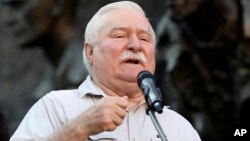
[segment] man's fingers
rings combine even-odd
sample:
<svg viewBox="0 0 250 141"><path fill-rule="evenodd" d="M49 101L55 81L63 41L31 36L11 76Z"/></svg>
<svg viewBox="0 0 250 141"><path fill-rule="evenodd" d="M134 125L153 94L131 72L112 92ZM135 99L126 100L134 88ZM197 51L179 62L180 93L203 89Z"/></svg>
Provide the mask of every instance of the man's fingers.
<svg viewBox="0 0 250 141"><path fill-rule="evenodd" d="M119 116L115 114L113 116L113 121L116 126L118 126L122 123L124 118L122 118Z"/></svg>
<svg viewBox="0 0 250 141"><path fill-rule="evenodd" d="M124 118L126 116L127 112L126 108L121 108L121 107L116 105L114 108L115 112L120 118Z"/></svg>
<svg viewBox="0 0 250 141"><path fill-rule="evenodd" d="M116 100L118 101L116 102L121 108L126 109L128 105L128 97L126 96L122 97L118 97L120 98Z"/></svg>

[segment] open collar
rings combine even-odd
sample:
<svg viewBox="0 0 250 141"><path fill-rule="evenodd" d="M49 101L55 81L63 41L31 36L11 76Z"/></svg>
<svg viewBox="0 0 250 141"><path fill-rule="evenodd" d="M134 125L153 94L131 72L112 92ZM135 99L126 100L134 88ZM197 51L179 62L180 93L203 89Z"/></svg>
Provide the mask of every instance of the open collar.
<svg viewBox="0 0 250 141"><path fill-rule="evenodd" d="M80 98L81 98L88 94L92 95L101 96L107 96L103 90L94 83L90 75L88 75L85 81L80 85L78 89Z"/></svg>

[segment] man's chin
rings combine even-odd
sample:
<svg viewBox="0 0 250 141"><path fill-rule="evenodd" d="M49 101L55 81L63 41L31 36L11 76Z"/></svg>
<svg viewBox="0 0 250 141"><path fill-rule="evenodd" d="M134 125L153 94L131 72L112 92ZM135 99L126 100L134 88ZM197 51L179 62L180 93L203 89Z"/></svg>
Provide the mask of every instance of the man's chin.
<svg viewBox="0 0 250 141"><path fill-rule="evenodd" d="M140 68L134 69L128 70L128 69L122 73L122 76L121 76L123 80L127 81L128 82L135 83L133 82L137 83L137 76L139 73L140 72L146 69L143 69L142 67Z"/></svg>
<svg viewBox="0 0 250 141"><path fill-rule="evenodd" d="M124 75L120 77L121 80L129 83L137 83L137 75Z"/></svg>

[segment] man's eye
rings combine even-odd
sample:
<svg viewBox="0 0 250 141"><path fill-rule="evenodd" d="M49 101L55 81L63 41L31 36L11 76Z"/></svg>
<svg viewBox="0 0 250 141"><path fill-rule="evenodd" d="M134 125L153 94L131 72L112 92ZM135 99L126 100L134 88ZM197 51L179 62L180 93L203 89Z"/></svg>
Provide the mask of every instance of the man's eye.
<svg viewBox="0 0 250 141"><path fill-rule="evenodd" d="M140 37L140 40L148 42L150 40L148 38L144 37Z"/></svg>
<svg viewBox="0 0 250 141"><path fill-rule="evenodd" d="M126 36L127 35L121 34L116 34L118 35L114 35L114 38L122 38Z"/></svg>

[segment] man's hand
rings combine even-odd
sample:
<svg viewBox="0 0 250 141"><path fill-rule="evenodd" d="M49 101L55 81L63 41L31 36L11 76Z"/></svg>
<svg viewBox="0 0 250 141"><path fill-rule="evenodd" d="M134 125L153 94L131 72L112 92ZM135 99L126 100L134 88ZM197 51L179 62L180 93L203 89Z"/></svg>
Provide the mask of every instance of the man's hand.
<svg viewBox="0 0 250 141"><path fill-rule="evenodd" d="M75 119L66 124L65 125L64 127L57 131L50 137L49 137L47 141L68 141L66 140L75 141L79 141L86 140L90 135L94 135L100 133L104 131L112 131L116 129L116 127L120 125L123 121L126 115L126 109L128 105L128 98L127 96L121 97L113 97L108 96L104 97L93 106L88 109L85 111Z"/></svg>
<svg viewBox="0 0 250 141"><path fill-rule="evenodd" d="M78 119L79 124L82 124L83 129L81 130L86 130L88 134L88 135L92 135L97 134L104 131L112 131L116 129L116 127L120 125L126 115L126 109L128 105L128 99L126 96L122 97L114 97L106 96L108 97L103 97L98 103L84 112Z"/></svg>

